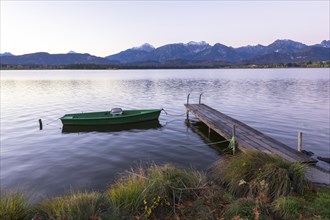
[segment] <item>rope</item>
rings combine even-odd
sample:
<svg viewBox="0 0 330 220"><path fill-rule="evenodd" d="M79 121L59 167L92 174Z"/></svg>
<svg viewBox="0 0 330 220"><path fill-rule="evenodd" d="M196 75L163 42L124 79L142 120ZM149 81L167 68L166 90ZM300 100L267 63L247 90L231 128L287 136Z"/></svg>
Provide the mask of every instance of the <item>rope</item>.
<svg viewBox="0 0 330 220"><path fill-rule="evenodd" d="M164 111L166 115L173 116L182 116L186 114L186 113L179 114L175 115L177 114L171 114L167 113L167 111L163 108L162 107L162 111Z"/></svg>
<svg viewBox="0 0 330 220"><path fill-rule="evenodd" d="M53 127L57 129L62 129L62 128L55 125L47 124L45 125Z"/></svg>
<svg viewBox="0 0 330 220"><path fill-rule="evenodd" d="M47 123L46 125L50 125L52 123L58 120L60 118L58 118L52 121Z"/></svg>
<svg viewBox="0 0 330 220"><path fill-rule="evenodd" d="M228 140L223 140L225 141L220 141L216 142L206 143L206 145L213 145L223 143L228 142ZM205 146L205 144L199 144L197 145L178 145L180 146L191 147L191 146L195 147L200 146Z"/></svg>
<svg viewBox="0 0 330 220"><path fill-rule="evenodd" d="M178 116L182 116L186 114L187 113L184 113L180 114L176 114L178 115L174 114L167 114L170 116L174 116L174 117Z"/></svg>

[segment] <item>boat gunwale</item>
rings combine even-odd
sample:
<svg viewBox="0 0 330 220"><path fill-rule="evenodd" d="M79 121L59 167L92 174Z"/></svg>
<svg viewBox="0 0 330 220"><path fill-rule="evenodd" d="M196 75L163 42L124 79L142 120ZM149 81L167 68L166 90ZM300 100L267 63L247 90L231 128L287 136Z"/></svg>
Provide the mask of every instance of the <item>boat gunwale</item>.
<svg viewBox="0 0 330 220"><path fill-rule="evenodd" d="M93 112L80 113L76 113L66 114L60 118L60 120L64 119L65 120L92 120L109 119L120 118L124 118L136 116L151 113L160 112L163 110L161 109L144 109L142 110L124 110L123 113L129 111L140 111L139 113L137 113L129 115L123 115L125 114L119 115L113 115L112 116L111 111ZM80 118L64 118L67 116L81 115L86 114L93 114L93 113L97 114L98 113L108 113L110 114L103 117L88 117ZM141 111L146 111L148 112L142 113L141 113Z"/></svg>

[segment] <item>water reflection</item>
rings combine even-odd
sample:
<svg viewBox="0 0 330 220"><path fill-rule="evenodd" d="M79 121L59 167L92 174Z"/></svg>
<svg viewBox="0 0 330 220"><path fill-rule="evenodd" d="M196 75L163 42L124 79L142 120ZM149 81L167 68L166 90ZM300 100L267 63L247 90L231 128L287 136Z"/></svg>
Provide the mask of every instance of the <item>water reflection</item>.
<svg viewBox="0 0 330 220"><path fill-rule="evenodd" d="M147 130L152 129L158 129L162 127L162 126L159 121L160 120L152 120L150 121L130 124L110 125L100 125L96 126L88 125L82 126L68 125L64 125L62 128L62 133L72 133L91 132L117 132L134 130L134 132Z"/></svg>
<svg viewBox="0 0 330 220"><path fill-rule="evenodd" d="M194 133L201 137L205 144L206 145L222 154L229 152L229 148L228 147L229 143L226 139L219 135L215 132L211 130L210 131L207 125L206 125L202 122L194 120L185 120L185 125L186 123L187 128L191 129Z"/></svg>
<svg viewBox="0 0 330 220"><path fill-rule="evenodd" d="M202 102L226 114L239 120L281 142L296 149L298 131L303 131L303 149L313 151L317 157L329 155L329 99L329 69L295 69L217 70L164 70L84 71L1 71L1 128L0 132L1 144L1 165L0 186L4 189L11 189L22 184L28 190L44 193L45 197L60 194L69 189L103 189L122 172L141 162L171 163L182 168L208 169L219 157L219 151L206 143L222 141L212 133L208 137L208 128L193 120L188 126L185 121L185 109L183 105L186 101L187 94L191 92L190 103L198 103L199 93L204 92ZM115 107L130 109L164 108L170 115L161 114L158 123L134 127L116 129L108 128L63 128L59 120L51 122L67 113L74 112L83 112L106 111ZM44 121L44 129L40 131L38 125L39 117ZM224 149L229 145L225 143L216 147Z"/></svg>

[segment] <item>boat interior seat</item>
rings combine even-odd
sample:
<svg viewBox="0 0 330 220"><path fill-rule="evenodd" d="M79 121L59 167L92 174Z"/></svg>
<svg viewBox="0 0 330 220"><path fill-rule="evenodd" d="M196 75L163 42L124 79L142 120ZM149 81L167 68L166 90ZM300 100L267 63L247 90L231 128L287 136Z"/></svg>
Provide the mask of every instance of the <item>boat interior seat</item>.
<svg viewBox="0 0 330 220"><path fill-rule="evenodd" d="M111 109L111 112L109 112L113 115L122 115L123 114L123 110L120 108L115 108Z"/></svg>

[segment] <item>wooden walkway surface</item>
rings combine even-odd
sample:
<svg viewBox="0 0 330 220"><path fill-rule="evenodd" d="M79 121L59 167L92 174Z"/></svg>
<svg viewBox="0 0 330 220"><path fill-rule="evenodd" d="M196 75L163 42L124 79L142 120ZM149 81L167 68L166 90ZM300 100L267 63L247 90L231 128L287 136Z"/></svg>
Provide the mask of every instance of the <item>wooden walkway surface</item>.
<svg viewBox="0 0 330 220"><path fill-rule="evenodd" d="M201 121L214 131L228 140L232 139L232 128L234 124L236 128L235 135L238 149L242 150L243 152L247 150L255 150L264 152L269 153L274 153L289 161L294 162L316 163L316 160L274 139L262 133L243 123L220 112L206 105L202 104L185 104L186 109L193 114Z"/></svg>

